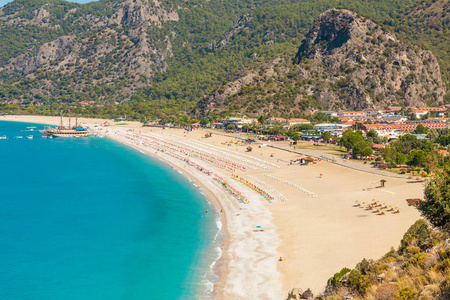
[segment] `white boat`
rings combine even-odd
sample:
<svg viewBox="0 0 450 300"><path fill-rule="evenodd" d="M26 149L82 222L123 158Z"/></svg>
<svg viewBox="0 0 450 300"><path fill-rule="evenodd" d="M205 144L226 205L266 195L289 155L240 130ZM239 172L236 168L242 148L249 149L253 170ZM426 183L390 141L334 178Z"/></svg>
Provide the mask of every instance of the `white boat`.
<svg viewBox="0 0 450 300"><path fill-rule="evenodd" d="M28 137L27 135L27 139L33 139L33 135L29 135Z"/></svg>
<svg viewBox="0 0 450 300"><path fill-rule="evenodd" d="M7 136L0 136L0 139L7 139Z"/></svg>

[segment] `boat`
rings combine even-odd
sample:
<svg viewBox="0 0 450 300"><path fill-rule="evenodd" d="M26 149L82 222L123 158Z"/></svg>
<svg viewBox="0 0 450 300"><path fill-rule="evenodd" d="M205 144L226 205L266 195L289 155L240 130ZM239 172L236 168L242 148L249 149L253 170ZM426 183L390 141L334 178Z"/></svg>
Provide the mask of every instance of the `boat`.
<svg viewBox="0 0 450 300"><path fill-rule="evenodd" d="M17 136L14 138L18 139L22 139L22 136Z"/></svg>
<svg viewBox="0 0 450 300"><path fill-rule="evenodd" d="M0 136L0 139L7 139L7 136Z"/></svg>
<svg viewBox="0 0 450 300"><path fill-rule="evenodd" d="M70 113L69 116L69 127L63 126L62 116L62 112L61 114L61 121L60 126L56 127L49 127L44 130L44 134L48 137L50 138L55 137L85 137L89 135L89 133L88 128L80 126L78 124L76 118L76 122L75 126L71 127L70 120Z"/></svg>
<svg viewBox="0 0 450 300"><path fill-rule="evenodd" d="M33 135L29 135L28 137L27 135L27 139L33 139Z"/></svg>
<svg viewBox="0 0 450 300"><path fill-rule="evenodd" d="M30 131L33 131L37 128L33 126L32 127L28 127L26 128Z"/></svg>

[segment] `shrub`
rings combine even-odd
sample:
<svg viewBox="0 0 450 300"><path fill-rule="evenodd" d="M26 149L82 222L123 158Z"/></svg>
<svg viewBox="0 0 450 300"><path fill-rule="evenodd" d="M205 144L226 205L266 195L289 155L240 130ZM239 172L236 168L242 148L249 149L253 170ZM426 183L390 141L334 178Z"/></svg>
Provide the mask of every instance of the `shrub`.
<svg viewBox="0 0 450 300"><path fill-rule="evenodd" d="M404 252L407 247L414 245L423 245L426 239L430 237L431 230L428 225L424 220L418 220L410 227L403 237L401 244L399 248L399 252Z"/></svg>
<svg viewBox="0 0 450 300"><path fill-rule="evenodd" d="M407 247L407 250L406 248L407 253L415 255L413 254L417 254L420 253L421 249L420 251L420 247L414 246L409 246L411 247Z"/></svg>
<svg viewBox="0 0 450 300"><path fill-rule="evenodd" d="M369 272L370 272L372 268L371 269L371 264L368 260L364 258L361 262L357 264L356 268L361 271L361 273L365 275Z"/></svg>
<svg viewBox="0 0 450 300"><path fill-rule="evenodd" d="M395 294L395 299L404 300L414 300L416 295L417 295L417 292L408 287L406 287L399 291Z"/></svg>
<svg viewBox="0 0 450 300"><path fill-rule="evenodd" d="M450 269L450 258L447 258L445 259L434 267L435 270L438 271L447 273Z"/></svg>
<svg viewBox="0 0 450 300"><path fill-rule="evenodd" d="M450 292L450 275L447 275L440 285L440 287L441 291L446 292Z"/></svg>
<svg viewBox="0 0 450 300"><path fill-rule="evenodd" d="M334 274L334 276L330 279L330 283L335 287L338 287L342 285L340 281L340 280L343 276L349 272L350 272L350 269L346 268L344 268L339 272Z"/></svg>
<svg viewBox="0 0 450 300"><path fill-rule="evenodd" d="M350 286L353 290L357 290L359 286L361 275L362 275L360 271L358 270L353 269L350 273L348 279L348 281Z"/></svg>
<svg viewBox="0 0 450 300"><path fill-rule="evenodd" d="M434 226L439 227L445 230L450 229L450 177L445 175L437 174L427 185L424 191L425 197L428 201L423 201L420 203L419 210L424 217Z"/></svg>

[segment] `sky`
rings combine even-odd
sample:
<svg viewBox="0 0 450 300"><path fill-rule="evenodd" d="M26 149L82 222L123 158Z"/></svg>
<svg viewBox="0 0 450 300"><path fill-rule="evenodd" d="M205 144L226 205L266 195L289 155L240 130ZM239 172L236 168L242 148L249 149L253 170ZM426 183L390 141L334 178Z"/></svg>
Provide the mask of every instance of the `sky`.
<svg viewBox="0 0 450 300"><path fill-rule="evenodd" d="M91 2L95 0L65 0L69 2L86 3ZM11 0L0 0L0 7L2 7L8 3L13 1Z"/></svg>

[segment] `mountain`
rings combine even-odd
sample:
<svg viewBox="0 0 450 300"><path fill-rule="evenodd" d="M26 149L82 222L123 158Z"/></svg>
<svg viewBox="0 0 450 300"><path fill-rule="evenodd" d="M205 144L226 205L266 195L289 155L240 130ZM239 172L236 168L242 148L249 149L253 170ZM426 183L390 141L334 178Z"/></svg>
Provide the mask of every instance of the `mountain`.
<svg viewBox="0 0 450 300"><path fill-rule="evenodd" d="M371 20L344 9L331 9L320 15L306 36L296 54L293 67L288 62L267 64L246 71L236 80L221 87L198 103L197 107L200 114L220 112L224 109L229 110L230 106L242 113L257 115L267 113L295 116L306 110L329 109L353 109L373 107L381 108L390 105L405 105L422 106L442 103L446 92L437 60L431 52L402 42L394 35Z"/></svg>
<svg viewBox="0 0 450 300"><path fill-rule="evenodd" d="M402 43L418 45L423 49L430 50L437 56L444 82L448 86L450 58L446 46L449 40L445 20L439 17L439 25L425 25L414 22L423 15L415 12L429 9L430 3L418 0L326 0L307 1L303 0L200 0L196 1L154 0L102 0L85 4L70 3L62 0L16 0L0 9L0 110L11 112L55 114L60 107L72 106L74 112L88 116L126 115L132 118L173 116L196 107L197 102L214 91L220 93L224 86L246 76L249 69L259 73L272 66L280 73L273 84L274 88L278 79L285 81L282 73L290 68L300 45L317 17L326 10L338 7L346 8L371 18L381 27L388 27ZM439 1L434 1L433 10L447 9L446 4L436 6ZM81 106L80 102L95 101L95 106ZM441 98L437 97L427 99L430 103ZM305 111L304 102L298 111ZM270 109L270 105L258 105ZM288 77L295 75L287 72Z"/></svg>

